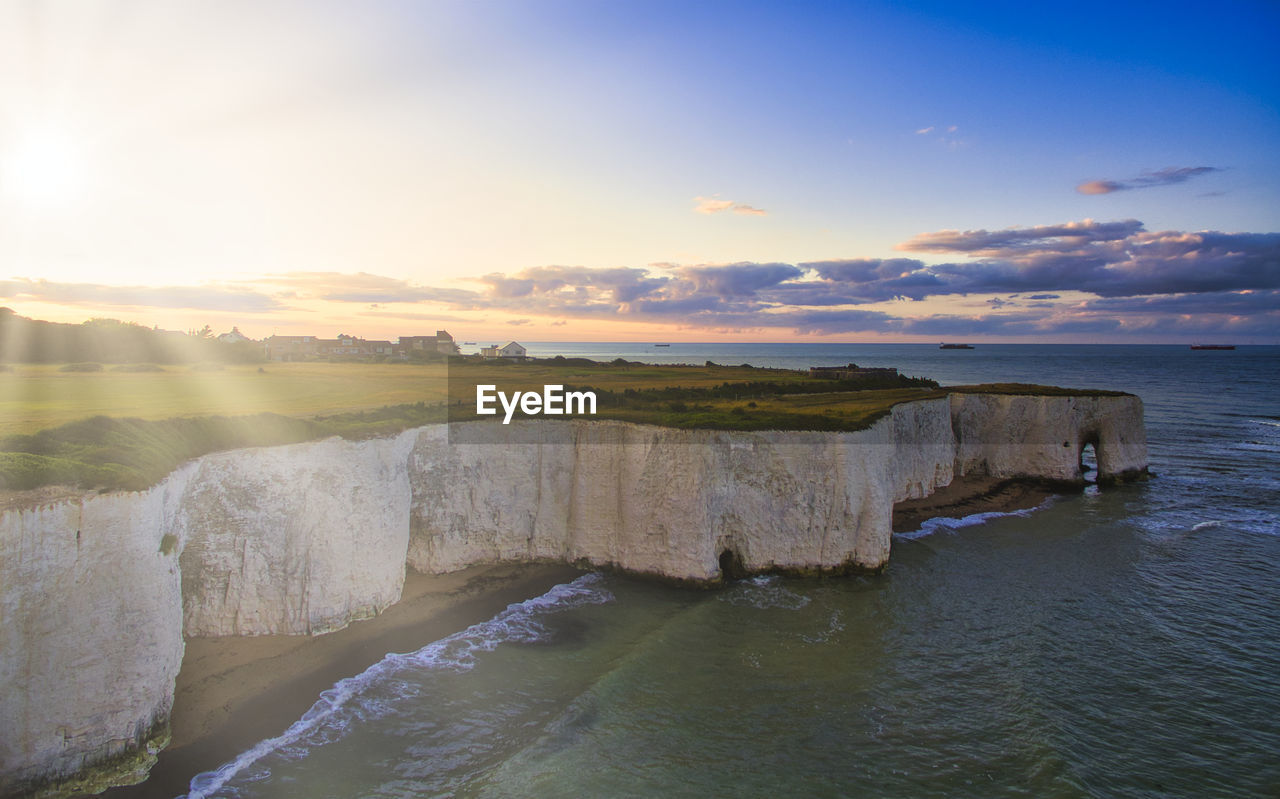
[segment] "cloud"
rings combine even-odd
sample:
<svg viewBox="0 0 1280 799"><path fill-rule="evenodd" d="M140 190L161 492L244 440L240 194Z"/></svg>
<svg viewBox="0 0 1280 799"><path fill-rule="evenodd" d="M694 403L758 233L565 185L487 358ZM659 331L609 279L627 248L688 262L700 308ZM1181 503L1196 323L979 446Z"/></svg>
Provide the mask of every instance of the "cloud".
<svg viewBox="0 0 1280 799"><path fill-rule="evenodd" d="M987 251L995 256L974 262L938 264L926 268L945 285L931 294L1032 292L1076 290L1112 297L1280 288L1280 234L1163 231L1136 233L1117 240L1085 240L1075 249L1066 249L1055 239L1038 248L1017 244Z"/></svg>
<svg viewBox="0 0 1280 799"><path fill-rule="evenodd" d="M1276 338L1280 328L1280 233L1149 231L1136 219L1102 222L1087 219L1059 224L989 230L921 232L897 249L940 259L932 264L920 257L847 258L795 263L745 261L725 264L654 264L647 267L594 267L550 265L472 278L473 289L437 287L371 273L298 272L269 275L251 282L190 287L120 287L19 278L0 282L0 297L100 306L159 306L261 313L283 309L284 298L358 304L361 316L462 322L456 310L500 313L511 325L564 324L570 320L643 322L704 330L767 331L787 329L804 334L883 333L926 336L986 335L1012 337L1095 336L1165 338L1177 334ZM974 297L950 313L938 312L952 296Z"/></svg>
<svg viewBox="0 0 1280 799"><path fill-rule="evenodd" d="M1156 171L1143 173L1126 181L1106 180L1095 180L1083 182L1076 187L1078 193L1089 195L1107 194L1122 191L1156 187L1182 183L1198 176L1223 170L1217 167L1202 166L1198 167L1169 167Z"/></svg>
<svg viewBox="0 0 1280 799"><path fill-rule="evenodd" d="M670 277L652 275L647 269L632 267L597 268L555 266L545 266L526 269L510 275L492 273L479 278L477 282L487 285L490 298L508 299L526 297L560 295L567 299L589 295L599 296L613 303L628 303L657 291L670 282Z"/></svg>
<svg viewBox="0 0 1280 799"><path fill-rule="evenodd" d="M933 132L935 130L935 126L927 126L929 127L922 128L915 131L916 135L926 135Z"/></svg>
<svg viewBox="0 0 1280 799"><path fill-rule="evenodd" d="M1274 312L1280 312L1280 291L1245 291L1241 292L1213 292L1194 294L1181 294L1144 297L1102 298L1083 302L1074 309L1080 312L1093 312L1113 314L1171 314L1204 316L1218 314L1238 316Z"/></svg>
<svg viewBox="0 0 1280 799"><path fill-rule="evenodd" d="M1128 188L1125 184L1114 181L1106 180L1095 180L1083 182L1076 187L1076 191L1082 194L1093 195L1106 194L1124 190Z"/></svg>
<svg viewBox="0 0 1280 799"><path fill-rule="evenodd" d="M550 265L475 277L475 290L437 288L370 274L298 273L268 278L277 288L336 301L388 304L428 301L449 309L503 312L515 317L513 325L539 320L628 320L707 330L789 330L817 334L874 332L934 337L979 334L1014 337L1172 335L1213 333L1276 337L1280 319L1280 233L1148 231L1139 220L1085 221L991 230L944 230L918 234L897 247L907 253L941 257L935 264L916 257L830 259L797 263L655 264L645 267L593 267ZM959 295L974 295L983 309L915 316L907 305L890 310L860 307L897 300L941 302ZM1083 299L1060 303L1066 291Z"/></svg>
<svg viewBox="0 0 1280 799"><path fill-rule="evenodd" d="M694 198L696 203L694 211L698 213L711 215L719 213L730 212L741 215L762 216L767 215L767 211L753 206L728 200L721 200L714 197L707 197L699 196Z"/></svg>
<svg viewBox="0 0 1280 799"><path fill-rule="evenodd" d="M752 296L759 291L802 276L806 270L793 265L777 263L738 263L729 265L684 267L678 268L675 273L682 279L688 281L693 292L711 294L722 297L739 297Z"/></svg>
<svg viewBox="0 0 1280 799"><path fill-rule="evenodd" d="M1023 228L1008 228L996 231L978 230L965 231L947 230L920 234L896 246L897 250L919 252L954 252L991 256L1007 256L1029 251L1073 251L1091 243L1121 241L1143 230L1142 222L1132 219L1102 223L1087 219L1078 222Z"/></svg>
<svg viewBox="0 0 1280 799"><path fill-rule="evenodd" d="M457 323L462 324L475 323L475 319L439 313L430 313L383 311L366 311L356 312L356 316L386 319L394 319L410 321L429 321L437 323Z"/></svg>
<svg viewBox="0 0 1280 799"><path fill-rule="evenodd" d="M296 297L338 302L377 304L433 302L478 308L483 307L480 293L461 289L423 286L406 280L361 272L352 273L296 271L296 272L269 274L253 282L253 284L287 289Z"/></svg>
<svg viewBox="0 0 1280 799"><path fill-rule="evenodd" d="M325 297L382 297L385 302L421 296L454 309L503 311L516 317L515 325L545 319L628 320L707 330L790 330L818 334L876 332L906 335L1095 336L1144 335L1157 338L1183 332L1224 330L1242 334L1271 325L1271 338L1280 326L1280 233L1151 232L1135 219L1104 222L1085 220L1059 224L994 230L946 230L920 234L899 246L901 250L963 257L930 264L916 257L832 259L797 263L763 262L625 267L543 266L475 278L476 290L444 290L361 273L348 276L304 275L289 284L300 291L319 291ZM859 307L894 300L938 302L957 295L976 295L984 310L914 316L905 305L888 310ZM1083 300L1056 303L1069 291L1082 295Z"/></svg>
<svg viewBox="0 0 1280 799"><path fill-rule="evenodd" d="M73 283L24 278L0 281L0 298L44 302L70 306L191 309L195 310L240 312L254 314L286 310L287 306L269 294L231 285L209 284L198 286L118 286L88 283Z"/></svg>

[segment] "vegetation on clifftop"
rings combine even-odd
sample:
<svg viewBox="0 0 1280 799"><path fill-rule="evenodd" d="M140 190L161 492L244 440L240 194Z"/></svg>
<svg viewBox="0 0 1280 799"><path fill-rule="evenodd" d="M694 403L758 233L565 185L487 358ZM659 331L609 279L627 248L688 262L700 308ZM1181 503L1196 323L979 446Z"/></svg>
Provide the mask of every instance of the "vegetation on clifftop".
<svg viewBox="0 0 1280 799"><path fill-rule="evenodd" d="M23 490L55 485L104 490L140 490L154 484L183 462L215 451L303 442L334 436L356 439L388 435L417 426L448 421L501 420L474 415L475 384L494 383L506 390L535 390L548 383L597 392L598 418L687 429L850 431L866 429L900 402L941 397L952 391L1034 395L1117 396L1115 392L1010 384L939 388L932 380L878 374L859 380L819 379L802 372L735 366L648 365L620 360L607 364L580 359L551 359L518 364L455 360L446 371L444 365L271 364L264 369L236 365L210 375L181 370L125 372L57 371L56 367L23 366L0 377L0 408L7 412L0 428L0 489ZM128 409L127 418L101 412L107 409Z"/></svg>

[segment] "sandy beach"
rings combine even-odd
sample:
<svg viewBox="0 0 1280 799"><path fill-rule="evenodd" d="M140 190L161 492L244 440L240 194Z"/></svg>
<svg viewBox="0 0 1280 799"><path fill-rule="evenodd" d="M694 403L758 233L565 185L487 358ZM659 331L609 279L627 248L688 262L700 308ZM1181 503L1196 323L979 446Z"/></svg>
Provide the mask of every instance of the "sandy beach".
<svg viewBox="0 0 1280 799"><path fill-rule="evenodd" d="M117 799L172 797L186 793L191 777L219 766L259 741L279 734L310 708L322 692L341 679L360 673L389 652L407 652L490 618L510 604L537 596L559 583L569 582L583 572L570 566L548 564L503 564L476 566L445 575L424 575L409 570L401 601L374 618L354 623L341 631L319 636L267 636L188 639L181 671L177 681L171 745L162 752L146 783L112 789L100 795Z"/></svg>
<svg viewBox="0 0 1280 799"><path fill-rule="evenodd" d="M925 520L938 517L957 518L980 513L1017 511L1036 507L1057 492L1048 484L1034 481L1001 479L978 476L967 476L953 480L951 484L925 497L896 503L893 508L892 527L894 533L916 531Z"/></svg>

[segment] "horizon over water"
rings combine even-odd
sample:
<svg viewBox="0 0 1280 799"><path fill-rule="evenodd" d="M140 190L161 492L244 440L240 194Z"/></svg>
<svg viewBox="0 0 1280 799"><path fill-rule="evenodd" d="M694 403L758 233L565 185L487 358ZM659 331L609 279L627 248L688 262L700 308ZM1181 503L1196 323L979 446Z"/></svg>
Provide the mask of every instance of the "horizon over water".
<svg viewBox="0 0 1280 799"><path fill-rule="evenodd" d="M1144 400L1153 480L1059 497L1034 511L942 522L894 538L892 559L882 575L834 579L751 578L711 591L674 588L616 574L591 574L510 608L493 619L404 655L394 655L333 687L305 716L217 771L193 777L191 797L645 796L1106 797L1268 797L1280 791L1280 346L1243 346L1234 351L1192 351L1185 345L976 345L974 350L939 350L936 344L673 344L668 349L645 344L527 343L531 355L803 368L852 362L938 379L940 383L1030 382L1134 392Z"/></svg>

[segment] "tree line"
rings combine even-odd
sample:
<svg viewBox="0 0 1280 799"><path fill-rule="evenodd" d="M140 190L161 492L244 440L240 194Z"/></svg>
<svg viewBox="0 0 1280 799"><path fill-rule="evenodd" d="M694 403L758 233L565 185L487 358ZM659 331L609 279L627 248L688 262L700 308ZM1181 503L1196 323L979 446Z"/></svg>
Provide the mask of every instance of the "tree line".
<svg viewBox="0 0 1280 799"><path fill-rule="evenodd" d="M154 329L114 319L94 318L79 324L57 323L21 317L8 308L0 308L0 363L145 363L168 364L208 362L249 363L265 360L261 345L250 342L219 342L207 326L203 330L184 333Z"/></svg>

